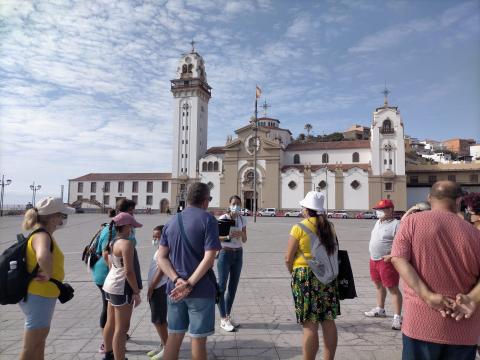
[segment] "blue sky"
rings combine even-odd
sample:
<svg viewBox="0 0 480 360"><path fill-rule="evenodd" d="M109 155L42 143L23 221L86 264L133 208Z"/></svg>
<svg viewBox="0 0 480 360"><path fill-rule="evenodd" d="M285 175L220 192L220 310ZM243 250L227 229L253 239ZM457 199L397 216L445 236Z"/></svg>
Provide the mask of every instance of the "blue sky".
<svg viewBox="0 0 480 360"><path fill-rule="evenodd" d="M268 113L297 136L307 122L312 124L314 134L342 131L355 123L369 125L375 107L382 105L384 80L391 91L390 104L400 107L407 134L420 138L446 139L456 137L480 138L480 1L287 1L253 0L232 1L208 0L142 1L104 0L61 1L5 1L0 5L0 172L14 181L6 190L6 203L24 203L32 197L28 186L34 181L43 186L37 197L60 194L60 184L67 184L67 180L90 172L169 172L171 167L172 100L169 80L174 78L179 56L190 49L189 41L195 38L197 51L204 57L209 84L214 88L209 107L209 146L223 145L228 134L246 124L252 114L255 84L262 86L264 97L271 106Z"/></svg>

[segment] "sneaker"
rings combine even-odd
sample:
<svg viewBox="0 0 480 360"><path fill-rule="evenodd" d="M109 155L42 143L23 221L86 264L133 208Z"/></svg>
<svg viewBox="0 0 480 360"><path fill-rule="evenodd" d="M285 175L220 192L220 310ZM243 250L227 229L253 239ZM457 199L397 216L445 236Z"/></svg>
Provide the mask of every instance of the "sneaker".
<svg viewBox="0 0 480 360"><path fill-rule="evenodd" d="M147 353L147 356L152 357L156 355L161 352L163 352L163 346L161 345L157 348L152 350Z"/></svg>
<svg viewBox="0 0 480 360"><path fill-rule="evenodd" d="M164 347L162 347L162 348L157 354L152 357L151 356L151 360L159 360L163 359L164 353Z"/></svg>
<svg viewBox="0 0 480 360"><path fill-rule="evenodd" d="M230 332L234 331L234 326L233 326L228 318L224 319L221 319L220 327L225 331Z"/></svg>
<svg viewBox="0 0 480 360"><path fill-rule="evenodd" d="M98 352L102 354L106 353L105 352L105 347L103 342L102 342L99 348Z"/></svg>
<svg viewBox="0 0 480 360"><path fill-rule="evenodd" d="M377 307L373 309L364 313L366 317L386 317L386 314L385 309L382 309Z"/></svg>
<svg viewBox="0 0 480 360"><path fill-rule="evenodd" d="M236 328L240 327L240 324L236 323L231 316L227 316L227 318L230 322L233 327Z"/></svg>
<svg viewBox="0 0 480 360"><path fill-rule="evenodd" d="M106 352L104 358L103 356L102 360L114 360L114 356L113 351L109 351L111 352Z"/></svg>
<svg viewBox="0 0 480 360"><path fill-rule="evenodd" d="M395 330L401 330L402 321L402 317L398 315L394 315L393 321L392 324L392 329Z"/></svg>

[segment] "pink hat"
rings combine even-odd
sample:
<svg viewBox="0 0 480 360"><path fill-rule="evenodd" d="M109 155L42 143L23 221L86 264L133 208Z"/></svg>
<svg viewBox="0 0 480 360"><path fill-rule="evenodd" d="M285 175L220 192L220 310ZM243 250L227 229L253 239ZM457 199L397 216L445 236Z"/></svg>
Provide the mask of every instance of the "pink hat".
<svg viewBox="0 0 480 360"><path fill-rule="evenodd" d="M135 218L130 214L126 212L121 212L112 219L115 223L116 226L131 225L135 228L142 227L143 225L135 220Z"/></svg>

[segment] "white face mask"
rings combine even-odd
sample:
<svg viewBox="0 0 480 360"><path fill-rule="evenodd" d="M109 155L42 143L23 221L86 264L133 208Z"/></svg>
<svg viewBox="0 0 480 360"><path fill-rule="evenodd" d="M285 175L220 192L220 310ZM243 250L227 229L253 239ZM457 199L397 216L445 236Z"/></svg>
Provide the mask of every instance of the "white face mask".
<svg viewBox="0 0 480 360"><path fill-rule="evenodd" d="M376 210L376 215L378 219L383 219L381 218L385 217L385 212L382 210Z"/></svg>
<svg viewBox="0 0 480 360"><path fill-rule="evenodd" d="M238 205L231 205L230 207L230 211L233 213L239 213L241 211L241 207Z"/></svg>

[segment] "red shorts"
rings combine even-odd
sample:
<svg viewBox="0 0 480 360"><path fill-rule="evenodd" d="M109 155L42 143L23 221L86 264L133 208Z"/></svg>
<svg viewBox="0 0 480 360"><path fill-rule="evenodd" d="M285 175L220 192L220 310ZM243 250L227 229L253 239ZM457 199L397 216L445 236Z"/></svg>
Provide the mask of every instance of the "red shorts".
<svg viewBox="0 0 480 360"><path fill-rule="evenodd" d="M386 288L390 288L399 285L399 275L394 267L391 262L386 262L382 259L383 260L374 260L370 259L370 273L372 281L376 283L380 283Z"/></svg>

